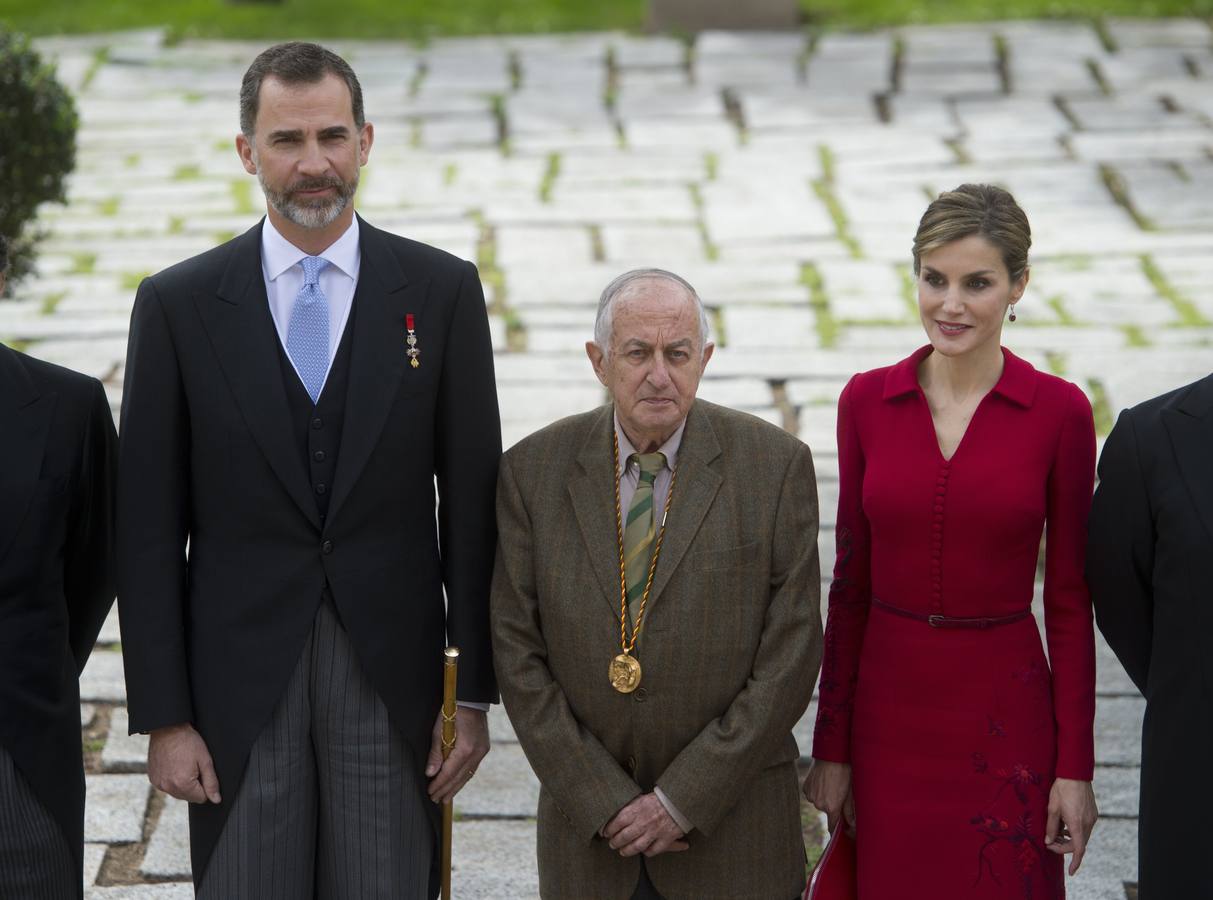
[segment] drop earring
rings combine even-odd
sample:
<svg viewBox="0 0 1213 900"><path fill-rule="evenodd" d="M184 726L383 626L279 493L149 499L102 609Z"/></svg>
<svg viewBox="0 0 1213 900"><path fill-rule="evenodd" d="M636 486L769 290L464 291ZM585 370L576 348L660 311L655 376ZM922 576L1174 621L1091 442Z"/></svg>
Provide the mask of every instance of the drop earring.
<svg viewBox="0 0 1213 900"><path fill-rule="evenodd" d="M1010 303L1009 308L1008 321L1015 322L1017 318L1015 311L1015 303Z"/></svg>

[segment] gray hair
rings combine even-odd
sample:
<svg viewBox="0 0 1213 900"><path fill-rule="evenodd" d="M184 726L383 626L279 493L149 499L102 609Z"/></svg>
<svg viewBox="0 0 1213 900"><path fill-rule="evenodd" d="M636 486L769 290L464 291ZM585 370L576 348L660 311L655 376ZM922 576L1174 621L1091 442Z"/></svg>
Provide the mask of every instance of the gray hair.
<svg viewBox="0 0 1213 900"><path fill-rule="evenodd" d="M658 268L638 268L626 272L618 276L609 283L600 295L594 327L594 342L605 354L610 355L614 308L615 302L625 289L635 281L654 278L670 281L682 287L694 302L698 313L700 329L700 347L701 353L709 341L709 326L705 307L698 293L688 281L673 272Z"/></svg>

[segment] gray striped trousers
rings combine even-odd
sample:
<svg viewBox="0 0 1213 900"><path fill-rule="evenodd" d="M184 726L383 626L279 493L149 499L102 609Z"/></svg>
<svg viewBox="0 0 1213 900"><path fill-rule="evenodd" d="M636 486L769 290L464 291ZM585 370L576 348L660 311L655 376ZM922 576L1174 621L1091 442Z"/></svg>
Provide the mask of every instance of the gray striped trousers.
<svg viewBox="0 0 1213 900"><path fill-rule="evenodd" d="M82 888L78 864L61 829L35 795L26 780L16 768L10 755L0 746L0 898L19 898L27 900L73 900L81 896Z"/></svg>
<svg viewBox="0 0 1213 900"><path fill-rule="evenodd" d="M429 802L422 765L390 724L386 707L361 669L331 601L325 597L293 675L267 726L253 745L244 778L214 852L204 872L197 897L207 900L420 900L427 896L434 837L426 806Z"/></svg>

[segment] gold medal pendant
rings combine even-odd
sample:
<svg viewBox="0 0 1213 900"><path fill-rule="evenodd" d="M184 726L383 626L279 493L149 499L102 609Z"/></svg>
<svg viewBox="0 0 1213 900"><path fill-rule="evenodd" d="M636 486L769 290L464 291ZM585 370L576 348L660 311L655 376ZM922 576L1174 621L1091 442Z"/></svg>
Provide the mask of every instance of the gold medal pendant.
<svg viewBox="0 0 1213 900"><path fill-rule="evenodd" d="M631 655L636 645L644 620L644 616L664 538L665 526L674 492L677 473L673 473L665 503L660 529L657 534L645 584L629 639L627 626L629 621L623 520L619 482L621 474L617 433L613 435L615 470L615 508L620 580L620 643L622 652L611 660L608 672L609 683L618 693L629 694L635 691L640 684L642 673L640 662Z"/></svg>
<svg viewBox="0 0 1213 900"><path fill-rule="evenodd" d="M640 683L642 672L640 664L637 659L625 652L613 657L609 667L609 679L612 686L616 691L625 694L633 692Z"/></svg>

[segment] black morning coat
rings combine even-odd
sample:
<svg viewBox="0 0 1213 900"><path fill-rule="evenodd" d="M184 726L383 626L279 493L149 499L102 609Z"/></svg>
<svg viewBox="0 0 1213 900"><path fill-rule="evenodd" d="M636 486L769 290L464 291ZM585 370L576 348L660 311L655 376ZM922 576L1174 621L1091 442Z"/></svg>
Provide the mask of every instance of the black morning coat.
<svg viewBox="0 0 1213 900"><path fill-rule="evenodd" d="M239 786L251 745L266 724L297 662L327 584L363 668L423 768L442 697L443 646L460 646L459 698L470 701L496 700L487 608L495 547L494 493L500 450L500 426L486 306L475 266L436 249L380 231L359 219L361 264L349 326L353 329L341 445L323 524L295 432L261 266L261 224L221 246L151 276L139 286L132 317L122 412L118 517L119 601L131 729L138 732L189 721L199 730L213 757L224 803L190 806L194 881L199 882ZM405 323L413 317L420 367L408 364Z"/></svg>
<svg viewBox="0 0 1213 900"><path fill-rule="evenodd" d="M1106 442L1099 465L1100 481L1090 518L1087 575L1100 629L1146 700L1142 742L1139 834L1140 900L1172 900L1213 897L1213 870L1207 857L1213 844L1213 820L1207 807L1213 795L1213 750L1213 375L1123 412Z"/></svg>
<svg viewBox="0 0 1213 900"><path fill-rule="evenodd" d="M84 794L78 680L114 597L112 557L114 492L118 442L105 392L98 380L40 361L0 344L0 743L61 829L80 869L83 837Z"/></svg>

